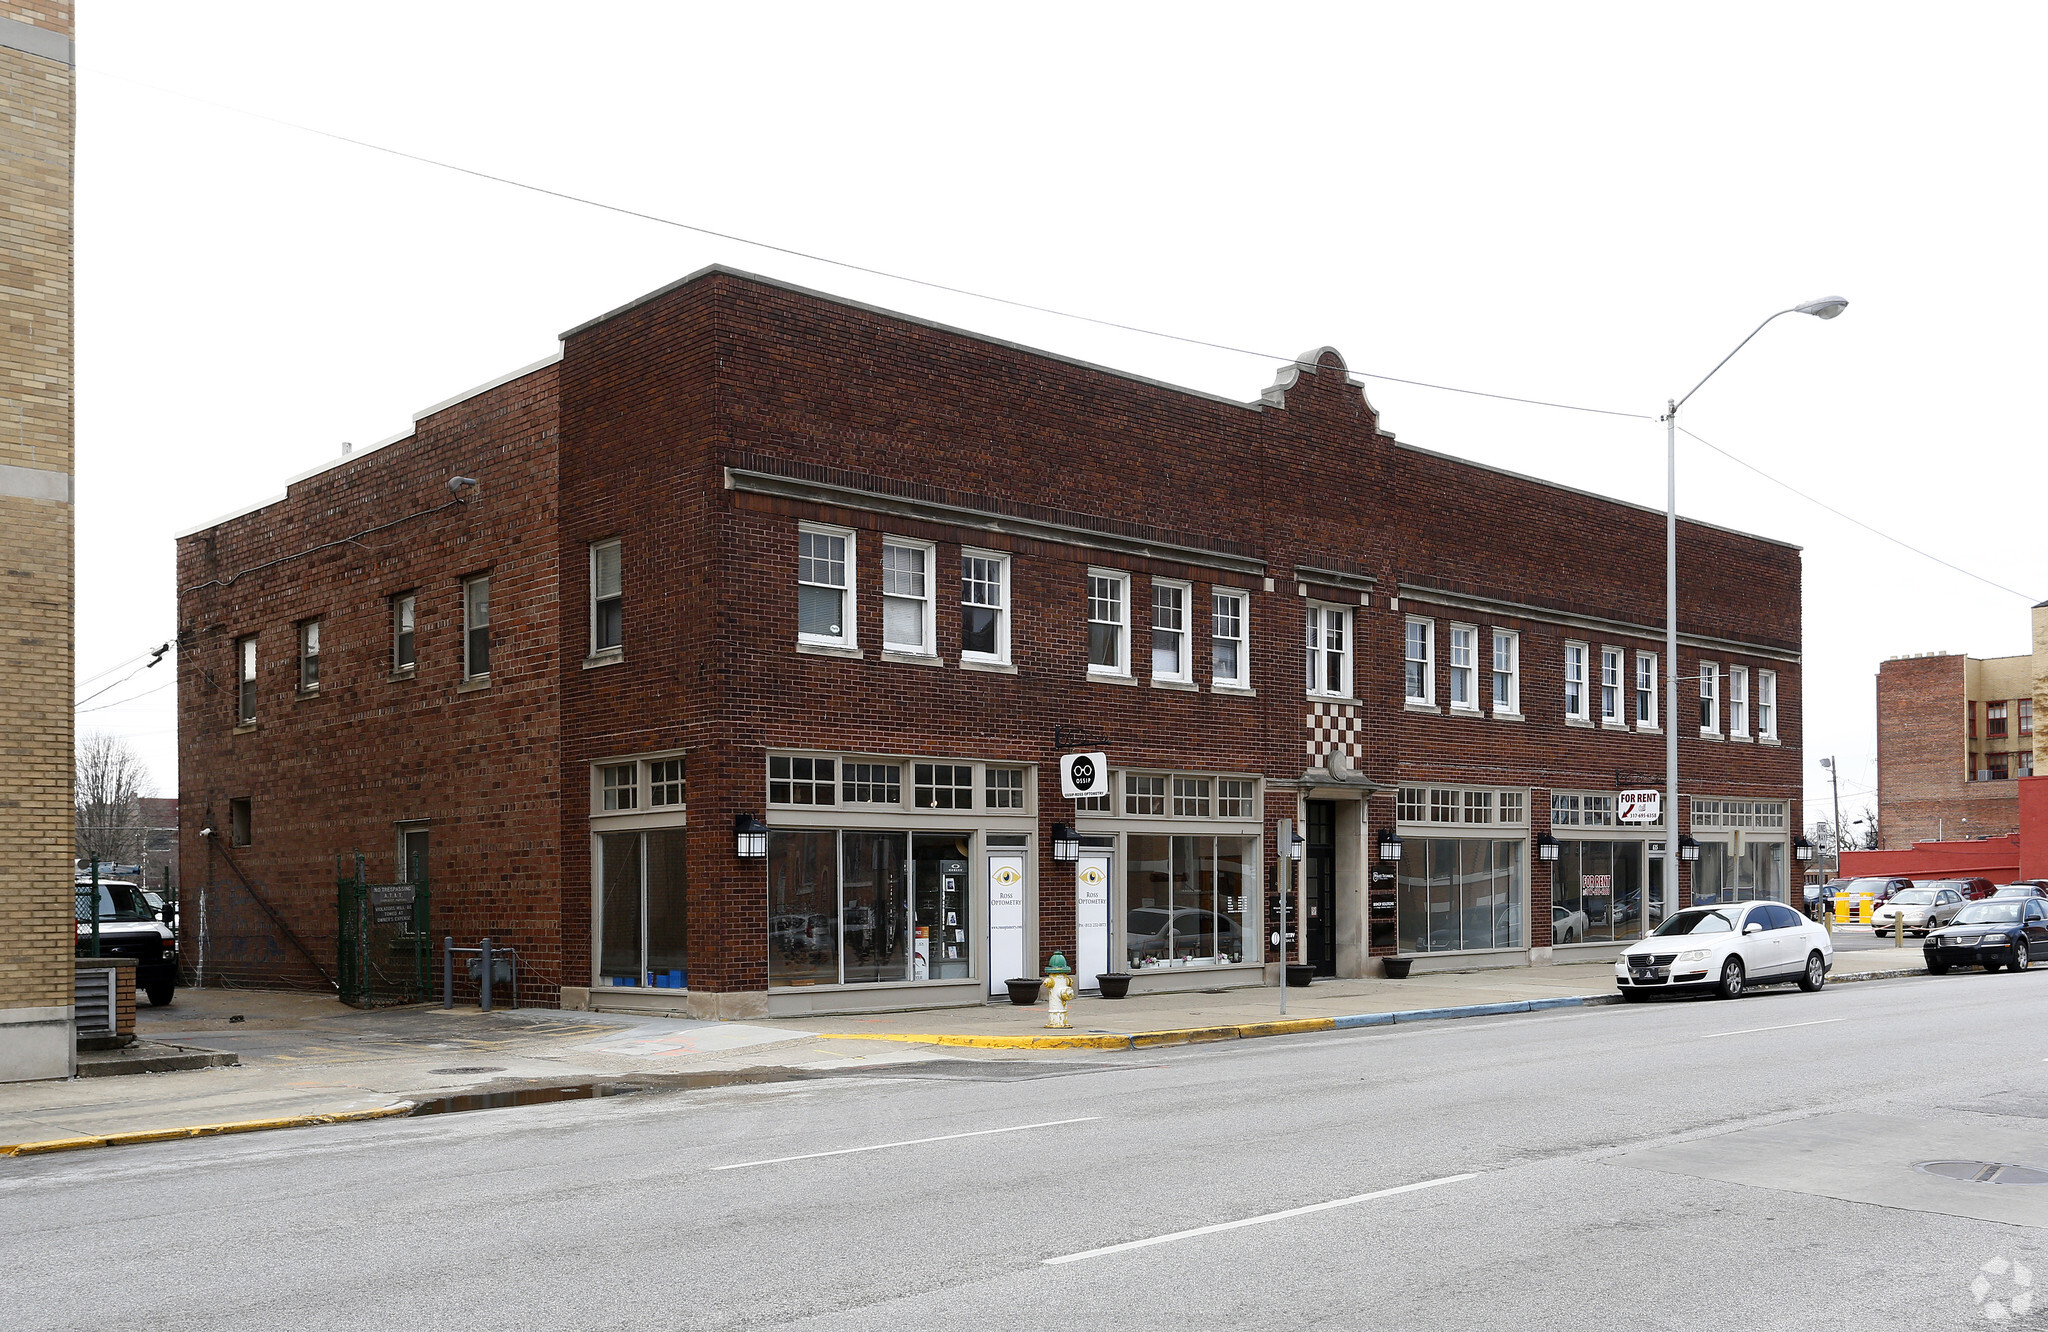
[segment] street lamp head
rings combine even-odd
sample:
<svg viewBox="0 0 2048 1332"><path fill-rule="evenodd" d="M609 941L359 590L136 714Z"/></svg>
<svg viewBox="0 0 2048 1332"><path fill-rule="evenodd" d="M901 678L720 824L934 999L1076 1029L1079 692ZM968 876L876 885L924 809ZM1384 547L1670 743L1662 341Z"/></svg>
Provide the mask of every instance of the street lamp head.
<svg viewBox="0 0 2048 1332"><path fill-rule="evenodd" d="M1824 319L1831 319L1839 315L1849 305L1847 299L1839 296L1830 296L1804 303L1794 307L1796 312L1815 316Z"/></svg>

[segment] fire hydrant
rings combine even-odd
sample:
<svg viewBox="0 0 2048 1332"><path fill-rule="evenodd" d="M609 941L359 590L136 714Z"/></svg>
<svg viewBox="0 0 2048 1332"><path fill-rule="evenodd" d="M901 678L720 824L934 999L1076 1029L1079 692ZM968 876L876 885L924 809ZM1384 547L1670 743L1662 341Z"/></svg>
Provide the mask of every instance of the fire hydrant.
<svg viewBox="0 0 2048 1332"><path fill-rule="evenodd" d="M1043 985L1048 991L1049 1018L1045 1025L1049 1028L1071 1028L1066 1006L1076 993L1072 968L1061 953L1054 953L1047 965Z"/></svg>

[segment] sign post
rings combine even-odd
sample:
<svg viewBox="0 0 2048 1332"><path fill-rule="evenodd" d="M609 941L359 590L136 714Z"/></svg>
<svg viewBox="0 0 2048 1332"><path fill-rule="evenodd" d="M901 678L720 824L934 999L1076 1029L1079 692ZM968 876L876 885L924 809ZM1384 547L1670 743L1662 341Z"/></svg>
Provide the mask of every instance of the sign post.
<svg viewBox="0 0 2048 1332"><path fill-rule="evenodd" d="M1287 1011L1288 971L1287 946L1287 907L1291 886L1291 854L1293 835L1293 824L1291 819L1281 819L1277 821L1276 838L1277 849L1276 870L1280 891L1280 906L1279 927L1274 937L1278 948L1279 966L1280 1014L1285 1017Z"/></svg>

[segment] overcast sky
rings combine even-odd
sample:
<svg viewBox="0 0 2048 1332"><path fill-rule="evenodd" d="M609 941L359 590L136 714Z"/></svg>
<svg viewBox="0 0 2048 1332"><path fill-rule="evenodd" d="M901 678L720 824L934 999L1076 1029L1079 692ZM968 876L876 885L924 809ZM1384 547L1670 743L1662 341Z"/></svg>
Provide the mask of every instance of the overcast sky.
<svg viewBox="0 0 2048 1332"><path fill-rule="evenodd" d="M1270 383L1275 363L1020 311L536 195L284 127L285 120L813 254L1281 357L1331 343L1355 370L1654 415L1774 310L1837 291L1853 303L1839 320L1779 319L1685 409L1691 429L1796 488L2024 595L2005 593L1897 548L1680 437L1680 512L1804 545L1807 791L1825 799L1821 755L1841 755L1846 810L1875 802L1873 675L1885 655L1940 649L1996 656L2028 650L2028 601L2048 596L2040 506L2041 225L2042 10L2037 7L1652 6L724 5L144 4L100 0L80 13L78 186L79 694L126 675L103 672L174 633L173 533L282 492L285 477L409 428L412 412L554 351L559 331L713 261L1244 400ZM1665 481L1662 426L1366 381L1385 428L1421 446L1661 507ZM176 790L173 692L160 665L87 704L78 726L133 736L165 795ZM1585 564L1604 559L1600 532L1584 533Z"/></svg>

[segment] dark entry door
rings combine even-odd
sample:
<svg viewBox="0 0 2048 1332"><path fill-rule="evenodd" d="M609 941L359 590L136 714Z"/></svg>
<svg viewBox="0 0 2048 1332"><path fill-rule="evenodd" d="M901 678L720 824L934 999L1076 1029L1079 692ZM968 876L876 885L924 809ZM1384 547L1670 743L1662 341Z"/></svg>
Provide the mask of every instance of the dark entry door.
<svg viewBox="0 0 2048 1332"><path fill-rule="evenodd" d="M1303 862L1306 897L1306 959L1314 968L1316 975L1334 975L1336 966L1335 910L1336 900L1334 831L1335 827L1335 804L1328 801L1308 801L1306 810L1307 840Z"/></svg>

